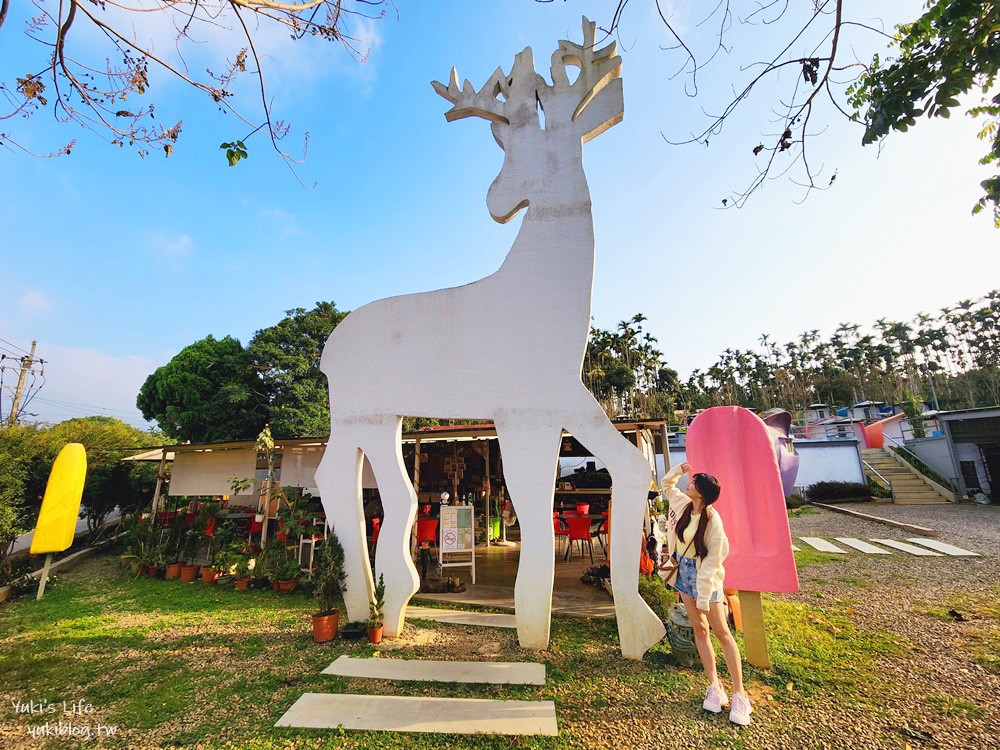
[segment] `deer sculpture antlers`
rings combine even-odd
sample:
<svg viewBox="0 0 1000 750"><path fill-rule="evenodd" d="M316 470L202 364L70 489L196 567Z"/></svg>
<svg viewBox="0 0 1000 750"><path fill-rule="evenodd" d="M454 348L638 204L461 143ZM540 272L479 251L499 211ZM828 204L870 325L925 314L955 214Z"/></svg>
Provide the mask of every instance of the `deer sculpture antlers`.
<svg viewBox="0 0 1000 750"><path fill-rule="evenodd" d="M478 92L467 78L460 89L457 69L452 68L448 86L436 81L431 83L437 93L455 105L445 115L448 122L474 115L500 124L526 125L531 119L538 126L536 106L540 106L546 113L546 120L561 123L576 122L593 99L612 81L617 85L615 100L621 103L621 59L615 41L600 50L594 48L596 24L583 17L584 41L582 45L563 40L552 56L550 70L553 83L549 84L535 72L531 49L527 48L517 55L509 76L499 66ZM619 113L617 118L606 122L601 129L587 131L582 135L586 141L622 120ZM567 66L579 67L580 72L576 80L570 83ZM524 116L526 112L531 112L531 117Z"/></svg>

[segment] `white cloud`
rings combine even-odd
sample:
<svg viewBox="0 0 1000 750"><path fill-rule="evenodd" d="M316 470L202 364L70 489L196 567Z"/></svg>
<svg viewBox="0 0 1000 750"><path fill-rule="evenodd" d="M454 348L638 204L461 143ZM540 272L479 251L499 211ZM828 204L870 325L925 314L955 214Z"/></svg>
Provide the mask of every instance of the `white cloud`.
<svg viewBox="0 0 1000 750"><path fill-rule="evenodd" d="M51 309L52 304L48 298L40 291L33 289L27 289L22 295L19 300L19 306L22 314L28 316L35 316L47 312Z"/></svg>
<svg viewBox="0 0 1000 750"><path fill-rule="evenodd" d="M295 215L281 209L272 208L261 211L261 217L278 229L283 237L304 237L308 236L308 232L303 229Z"/></svg>
<svg viewBox="0 0 1000 750"><path fill-rule="evenodd" d="M151 254L162 261L168 268L174 271L179 271L182 267L182 261L194 252L194 241L190 235L184 233L171 237L161 234L150 234L145 237L145 244Z"/></svg>
<svg viewBox="0 0 1000 750"><path fill-rule="evenodd" d="M44 385L34 393L27 407L31 420L55 423L80 416L112 416L142 428L148 428L134 402L142 384L158 365L149 358L133 355L113 355L90 349L51 345L39 340L37 349L39 357L44 360ZM41 378L33 385L42 385ZM4 401L5 412L9 404Z"/></svg>

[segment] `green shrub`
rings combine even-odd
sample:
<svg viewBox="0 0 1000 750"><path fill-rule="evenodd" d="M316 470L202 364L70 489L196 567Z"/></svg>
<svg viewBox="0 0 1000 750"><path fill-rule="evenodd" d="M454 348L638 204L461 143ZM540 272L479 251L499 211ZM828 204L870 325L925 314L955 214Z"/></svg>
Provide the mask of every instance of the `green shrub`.
<svg viewBox="0 0 1000 750"><path fill-rule="evenodd" d="M794 493L786 497L786 509L795 509L801 507L806 501L805 497L799 493Z"/></svg>
<svg viewBox="0 0 1000 750"><path fill-rule="evenodd" d="M866 484L853 482L831 481L824 481L810 485L806 491L810 500L830 500L864 498L868 498L870 494Z"/></svg>
<svg viewBox="0 0 1000 750"><path fill-rule="evenodd" d="M650 576L639 575L639 593L654 612L662 621L667 621L669 614L669 610L676 600L676 595L658 575L654 574Z"/></svg>
<svg viewBox="0 0 1000 750"><path fill-rule="evenodd" d="M883 486L877 481L871 477L866 477L869 492L872 497L877 498L888 499L892 497L891 491L887 488Z"/></svg>

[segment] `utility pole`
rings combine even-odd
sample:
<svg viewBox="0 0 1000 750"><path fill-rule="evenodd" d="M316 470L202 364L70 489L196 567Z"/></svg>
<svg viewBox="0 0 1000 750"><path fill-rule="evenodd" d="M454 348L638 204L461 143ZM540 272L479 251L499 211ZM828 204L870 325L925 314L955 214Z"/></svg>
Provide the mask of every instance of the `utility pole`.
<svg viewBox="0 0 1000 750"><path fill-rule="evenodd" d="M18 382L16 387L8 420L8 426L13 426L16 422L26 376L34 361L34 355L37 342L33 340L31 343L30 353L21 359L21 367Z"/></svg>

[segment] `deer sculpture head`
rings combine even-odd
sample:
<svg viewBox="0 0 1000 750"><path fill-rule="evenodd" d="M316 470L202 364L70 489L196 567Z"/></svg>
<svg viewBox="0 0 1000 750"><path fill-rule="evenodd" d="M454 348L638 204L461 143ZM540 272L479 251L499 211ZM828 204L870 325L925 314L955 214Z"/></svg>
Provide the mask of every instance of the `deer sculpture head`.
<svg viewBox="0 0 1000 750"><path fill-rule="evenodd" d="M504 164L487 195L487 205L493 218L500 223L508 222L523 208L548 196L565 195L566 200L572 200L571 181L583 178L582 145L622 120L624 106L620 75L621 61L614 42L599 50L594 48L596 25L583 17L584 44L561 41L551 60L551 85L535 71L532 51L529 47L517 54L509 76L499 67L478 92L467 78L460 89L456 68L452 68L448 87L436 81L431 82L437 93L455 105L445 114L448 121L475 116L490 120L494 137L505 153ZM579 73L571 83L568 68L579 67Z"/></svg>

